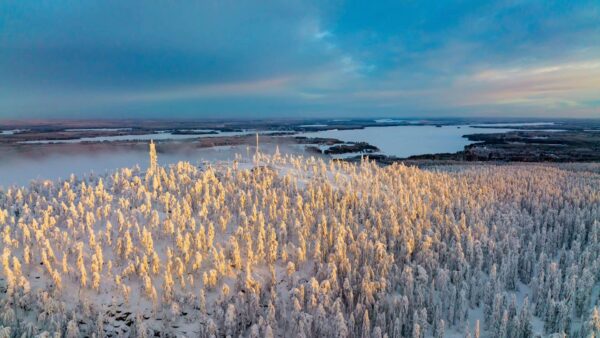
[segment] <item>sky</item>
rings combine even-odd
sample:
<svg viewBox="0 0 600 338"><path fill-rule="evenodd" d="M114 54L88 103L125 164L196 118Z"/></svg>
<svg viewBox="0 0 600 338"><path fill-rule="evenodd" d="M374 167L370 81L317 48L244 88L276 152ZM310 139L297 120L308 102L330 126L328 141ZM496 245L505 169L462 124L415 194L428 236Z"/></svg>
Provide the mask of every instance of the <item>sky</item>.
<svg viewBox="0 0 600 338"><path fill-rule="evenodd" d="M502 0L393 1L205 0L152 1L142 0L1 0L0 5L0 119L40 118L274 118L365 117L600 117L600 1Z"/></svg>

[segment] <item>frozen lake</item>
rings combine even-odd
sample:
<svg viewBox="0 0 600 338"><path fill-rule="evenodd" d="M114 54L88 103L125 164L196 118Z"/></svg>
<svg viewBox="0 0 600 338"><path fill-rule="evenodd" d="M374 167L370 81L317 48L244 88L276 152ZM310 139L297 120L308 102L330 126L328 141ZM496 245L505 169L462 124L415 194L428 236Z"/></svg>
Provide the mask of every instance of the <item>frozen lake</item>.
<svg viewBox="0 0 600 338"><path fill-rule="evenodd" d="M345 130L330 130L314 132L301 133L300 136L313 137L334 138L348 142L367 142L378 147L383 154L401 157L406 157L416 155L436 153L453 153L459 151L472 142L461 136L466 134L485 133L497 133L510 131L514 129L502 128L472 128L467 125L461 125L459 126L407 126L367 127L363 129Z"/></svg>
<svg viewBox="0 0 600 338"><path fill-rule="evenodd" d="M0 131L0 135L13 135L27 130L25 129L14 129L10 130L2 130Z"/></svg>
<svg viewBox="0 0 600 338"><path fill-rule="evenodd" d="M174 134L170 132L162 131L155 133L132 135L99 136L93 137L87 137L65 140L36 140L21 142L27 144L37 144L60 143L71 143L94 142L130 141L170 140L179 140L200 138L207 137L214 137L235 136L251 134L253 132L251 131L217 132L216 134ZM190 132L203 133L213 131L211 130L189 130ZM97 130L108 130L106 129L94 129ZM80 132L85 129L79 129ZM118 129L113 129L110 131L114 131Z"/></svg>
<svg viewBox="0 0 600 338"><path fill-rule="evenodd" d="M522 123L492 123L473 125L473 127L483 126L484 127L491 127L489 126L498 127L504 127L508 128L512 127L529 126L535 127L536 126L551 126L556 124L553 122L524 122Z"/></svg>
<svg viewBox="0 0 600 338"><path fill-rule="evenodd" d="M72 173L80 176L91 172L102 174L123 167L132 167L138 164L144 169L147 164L147 149L143 146L137 149L121 148L117 145L106 145L101 152L92 146L86 148L84 144L73 144L88 141L161 140L176 140L207 137L251 134L255 131L246 130L233 132L221 132L217 134L193 135L180 135L167 132L139 135L127 135L85 138L74 140L58 141L67 144L50 146L43 144L57 141L40 140L31 142L55 149L48 153L43 152L35 154L15 152L0 159L0 186L6 187L13 184L26 185L31 179L48 179L67 178ZM513 130L499 125L493 125L499 128L473 128L469 125L451 126L414 126L385 126L351 130L330 130L314 132L298 133L299 136L334 138L349 142L367 142L378 147L383 154L400 157L436 153L451 153L459 151L472 142L461 136L466 134L507 132ZM213 161L233 159L236 153L246 155L246 146L184 149L167 153L159 153L159 161L163 164L169 164L184 160L197 163L203 160ZM281 149L282 152L299 152L301 147L288 146ZM78 151L62 151L72 147L83 147ZM262 151L273 151L266 146ZM201 133L209 130L196 130ZM510 126L516 126L521 124L510 124ZM261 132L261 134L268 134L271 132Z"/></svg>

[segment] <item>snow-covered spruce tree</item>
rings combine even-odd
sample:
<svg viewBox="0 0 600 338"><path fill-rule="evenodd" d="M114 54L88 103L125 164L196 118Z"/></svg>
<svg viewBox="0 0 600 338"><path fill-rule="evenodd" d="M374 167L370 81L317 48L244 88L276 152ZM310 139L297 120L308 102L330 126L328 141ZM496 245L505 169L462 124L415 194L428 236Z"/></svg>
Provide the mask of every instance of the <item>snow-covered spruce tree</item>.
<svg viewBox="0 0 600 338"><path fill-rule="evenodd" d="M529 337L542 334L597 335L598 277L600 273L600 178L597 170L573 171L568 166L518 165L465 167L453 166L422 170L397 164L382 168L366 160L357 164L280 154L273 157L257 152L250 161L238 157L234 163L215 163L201 169L184 161L166 168L158 165L155 147L151 146L149 167L144 176L139 168L122 169L105 176L72 177L62 182L35 182L24 188L12 187L0 193L0 230L2 249L0 263L0 325L10 329L9 335L148 336L166 334L205 337L217 336L431 337L451 334L475 337ZM482 312L481 326L470 317Z"/></svg>

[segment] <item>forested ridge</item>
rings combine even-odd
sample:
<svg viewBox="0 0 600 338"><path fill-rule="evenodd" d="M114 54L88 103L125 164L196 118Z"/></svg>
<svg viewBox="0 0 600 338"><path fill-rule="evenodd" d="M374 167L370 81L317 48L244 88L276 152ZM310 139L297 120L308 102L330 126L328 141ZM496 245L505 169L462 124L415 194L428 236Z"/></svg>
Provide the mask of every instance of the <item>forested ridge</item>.
<svg viewBox="0 0 600 338"><path fill-rule="evenodd" d="M210 165L200 168L184 161L169 167L159 166L153 145L148 170L123 168L109 175L36 182L27 187L0 190L1 267L0 276L0 337L151 337L391 337L530 337L553 334L572 337L600 337L599 291L600 261L600 174L584 170L572 171L541 165L474 166L466 168L423 170L398 164L382 167L366 160L358 164L286 155L257 153L252 160Z"/></svg>

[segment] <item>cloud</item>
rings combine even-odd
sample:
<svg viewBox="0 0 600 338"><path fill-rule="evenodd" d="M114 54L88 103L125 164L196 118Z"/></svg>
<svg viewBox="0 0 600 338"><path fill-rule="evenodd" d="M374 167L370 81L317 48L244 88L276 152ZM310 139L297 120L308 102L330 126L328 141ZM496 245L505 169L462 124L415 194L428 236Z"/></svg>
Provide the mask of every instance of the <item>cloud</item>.
<svg viewBox="0 0 600 338"><path fill-rule="evenodd" d="M22 1L0 1L0 117L50 117L127 115L159 117L168 112L168 116L207 117L225 112L231 115L294 116L298 114L381 116L419 115L538 114L571 115L575 109L582 115L597 114L598 102L594 95L598 90L600 47L600 4L596 1L449 1L445 2L397 1L305 1L223 0L160 2L107 0L98 2L68 0L57 2Z"/></svg>
<svg viewBox="0 0 600 338"><path fill-rule="evenodd" d="M301 30L306 21L312 21L316 13L311 6L300 2L252 1L184 1L174 2L110 1L99 2L46 2L38 7L27 1L4 4L0 11L11 18L0 33L0 44L5 52L0 55L2 82L14 85L32 85L39 82L64 86L110 87L179 85L185 83L236 81L269 77L292 69L296 70L308 68L327 59L326 52L316 43L312 43L303 36Z"/></svg>
<svg viewBox="0 0 600 338"><path fill-rule="evenodd" d="M558 63L526 68L492 69L487 69L465 77L457 81L457 92L469 92L468 96L464 95L462 103L466 105L519 105L536 106L542 108L570 108L582 106L595 99L600 91L600 58L575 62Z"/></svg>

